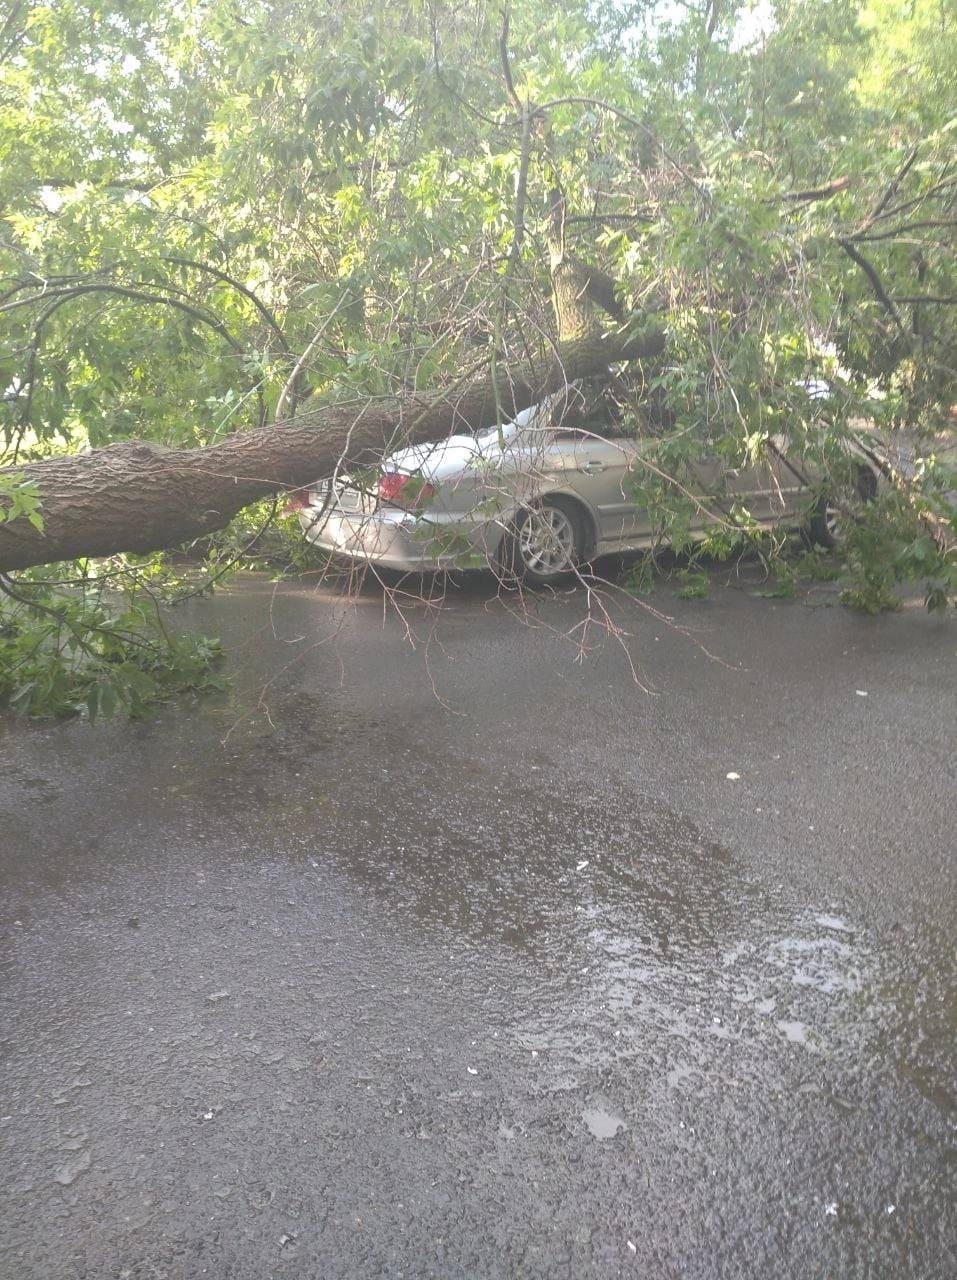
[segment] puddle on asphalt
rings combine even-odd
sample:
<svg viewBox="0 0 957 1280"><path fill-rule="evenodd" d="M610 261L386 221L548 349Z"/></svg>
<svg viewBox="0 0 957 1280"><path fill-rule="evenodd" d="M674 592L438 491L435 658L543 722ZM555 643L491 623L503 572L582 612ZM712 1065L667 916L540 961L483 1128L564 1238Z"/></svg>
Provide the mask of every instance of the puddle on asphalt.
<svg viewBox="0 0 957 1280"><path fill-rule="evenodd" d="M849 934L853 933L853 930L846 920L837 916L824 913L819 913L814 918L816 923L823 927L842 933Z"/></svg>
<svg viewBox="0 0 957 1280"><path fill-rule="evenodd" d="M763 897L758 887L724 874L720 886L739 907L733 914L724 907L709 918L715 931L684 938L664 949L637 893L628 903L612 894L578 907L560 944L565 966L556 963L547 1015L539 1004L513 1015L512 1040L523 1056L532 1052L552 1076L542 1091L576 1096L596 1069L620 1078L623 1089L585 1107L580 1116L594 1137L614 1136L617 1123L630 1127L632 1108L655 1096L663 1107L683 1099L718 1100L726 1091L757 1090L815 1100L836 1117L865 1107L858 1095L862 1063L868 1074L906 1081L946 1115L945 1030L937 1030L934 1054L900 1039L901 1009L887 998L885 976L892 958L876 950L865 929L841 915L842 930L834 930L832 913L811 907L797 910Z"/></svg>
<svg viewBox="0 0 957 1280"><path fill-rule="evenodd" d="M601 1140L612 1139L627 1128L625 1121L606 1107L598 1102L582 1110L581 1117L591 1134L596 1138Z"/></svg>
<svg viewBox="0 0 957 1280"><path fill-rule="evenodd" d="M805 1024L799 1021L778 1020L775 1024L785 1037L788 1042L810 1047L812 1043L813 1035Z"/></svg>

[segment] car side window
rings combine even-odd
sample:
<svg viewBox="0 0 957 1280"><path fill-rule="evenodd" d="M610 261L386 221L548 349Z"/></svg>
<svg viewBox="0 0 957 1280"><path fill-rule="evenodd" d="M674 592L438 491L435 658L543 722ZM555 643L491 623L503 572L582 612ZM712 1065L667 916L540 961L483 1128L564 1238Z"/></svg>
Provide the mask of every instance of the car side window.
<svg viewBox="0 0 957 1280"><path fill-rule="evenodd" d="M584 440L596 437L606 439L620 438L628 434L623 430L619 415L613 406L600 397L590 397L587 401L580 395L577 400L564 404L552 414L552 437L559 440Z"/></svg>
<svg viewBox="0 0 957 1280"><path fill-rule="evenodd" d="M585 442L592 440L609 440L625 438L630 438L630 433L623 431L618 423L597 421L593 424L584 425L573 427L561 427L552 431L552 438L561 441L570 441L579 440Z"/></svg>

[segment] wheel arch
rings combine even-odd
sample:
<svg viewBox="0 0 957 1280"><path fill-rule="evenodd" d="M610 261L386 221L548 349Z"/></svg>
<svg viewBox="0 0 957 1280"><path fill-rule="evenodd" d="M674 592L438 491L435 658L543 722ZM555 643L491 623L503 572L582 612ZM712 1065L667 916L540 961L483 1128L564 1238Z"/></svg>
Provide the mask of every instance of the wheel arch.
<svg viewBox="0 0 957 1280"><path fill-rule="evenodd" d="M841 503L833 499L833 491L824 489L812 511L807 529L811 542L828 549L839 548L845 539L835 528L830 527L829 512L832 508L836 511L840 511ZM855 453L852 457L852 482L857 500L866 504L874 501L880 492L880 474L875 462L866 456Z"/></svg>

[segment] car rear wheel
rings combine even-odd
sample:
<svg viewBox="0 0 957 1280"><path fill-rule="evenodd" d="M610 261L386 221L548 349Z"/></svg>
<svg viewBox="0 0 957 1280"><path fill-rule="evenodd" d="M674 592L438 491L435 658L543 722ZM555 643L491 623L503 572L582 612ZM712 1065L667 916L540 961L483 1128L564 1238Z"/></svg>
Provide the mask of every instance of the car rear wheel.
<svg viewBox="0 0 957 1280"><path fill-rule="evenodd" d="M809 528L811 540L817 545L830 549L840 548L846 543L848 527L854 521L853 508L859 504L873 501L877 492L877 478L869 468L862 466L858 473L855 490L842 501L837 495L829 493L822 496L812 515Z"/></svg>
<svg viewBox="0 0 957 1280"><path fill-rule="evenodd" d="M573 505L555 498L545 500L520 514L504 538L499 564L507 576L532 585L549 585L572 571L583 555L582 521Z"/></svg>

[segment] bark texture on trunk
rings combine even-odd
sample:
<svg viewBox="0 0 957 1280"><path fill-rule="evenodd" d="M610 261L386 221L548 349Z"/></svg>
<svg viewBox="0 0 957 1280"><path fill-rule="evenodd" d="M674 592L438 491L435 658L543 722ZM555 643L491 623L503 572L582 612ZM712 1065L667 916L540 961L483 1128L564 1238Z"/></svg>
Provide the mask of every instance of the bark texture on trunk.
<svg viewBox="0 0 957 1280"><path fill-rule="evenodd" d="M553 300L560 342L579 342L600 332L602 311L621 323L626 318L616 296L617 282L605 272L586 263L567 249L565 232L566 200L560 189L554 187L549 195L549 216L548 247Z"/></svg>
<svg viewBox="0 0 957 1280"><path fill-rule="evenodd" d="M2 476L35 482L39 491L44 529L36 531L24 517L0 524L0 573L78 557L96 557L124 552L143 553L168 548L222 528L243 507L274 492L298 488L333 472L341 460L366 463L403 444L435 440L495 423L499 410L506 419L571 381L603 369L610 362L630 358L653 358L664 350L664 335L655 329L638 338L590 336L559 348L554 359L539 366L499 366L495 373L446 390L394 400L325 407L301 414L293 421L236 434L211 447L179 450L142 442L118 443L84 454L54 458L0 471Z"/></svg>

